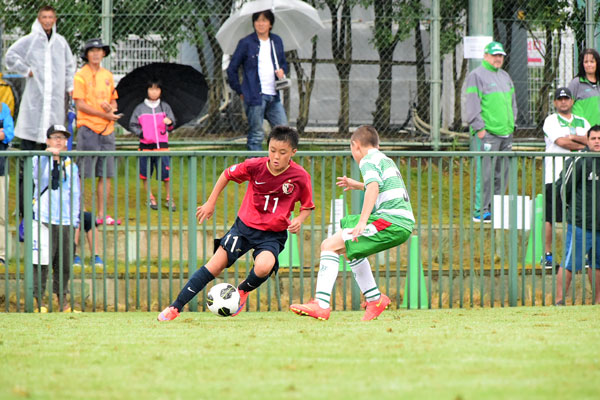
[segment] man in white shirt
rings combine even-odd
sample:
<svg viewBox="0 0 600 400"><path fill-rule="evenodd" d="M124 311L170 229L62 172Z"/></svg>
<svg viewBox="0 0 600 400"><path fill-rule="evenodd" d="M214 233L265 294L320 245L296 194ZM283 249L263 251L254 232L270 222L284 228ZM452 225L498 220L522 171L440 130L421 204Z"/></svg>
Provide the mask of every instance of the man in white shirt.
<svg viewBox="0 0 600 400"><path fill-rule="evenodd" d="M546 145L546 153L568 153L584 149L587 144L587 132L591 126L585 119L572 114L573 101L571 91L565 87L561 87L555 90L554 106L557 112L550 115L545 119L543 129ZM552 223L562 222L562 201L560 195L560 187L555 187L553 194L554 183L560 178L566 156L547 156L545 160L545 207L546 211L544 240L545 244L545 254L542 258L542 265L548 269L552 269L553 262L552 251ZM557 269L559 263L555 263Z"/></svg>

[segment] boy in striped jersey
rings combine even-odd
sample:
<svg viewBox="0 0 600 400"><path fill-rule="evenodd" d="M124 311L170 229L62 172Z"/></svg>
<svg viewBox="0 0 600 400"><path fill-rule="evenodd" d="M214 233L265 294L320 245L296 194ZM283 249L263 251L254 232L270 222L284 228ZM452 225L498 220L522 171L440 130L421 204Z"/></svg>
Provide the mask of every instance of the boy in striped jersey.
<svg viewBox="0 0 600 400"><path fill-rule="evenodd" d="M345 176L337 178L337 185L347 190L365 190L365 195L361 214L345 216L341 221L341 230L331 237L324 240L321 246L320 266L317 283L315 299L305 304L291 304L290 309L296 314L310 316L317 319L326 320L330 317L330 298L337 277L340 254L344 254L349 260L355 278L366 299L366 312L361 320L366 321L377 318L390 303L390 299L378 289L368 260L368 256L399 245L405 242L411 234L415 222L407 191L400 173L394 162L379 150L379 136L374 127L366 125L360 127L352 134L350 146L353 158L359 165L364 183L349 178Z"/></svg>

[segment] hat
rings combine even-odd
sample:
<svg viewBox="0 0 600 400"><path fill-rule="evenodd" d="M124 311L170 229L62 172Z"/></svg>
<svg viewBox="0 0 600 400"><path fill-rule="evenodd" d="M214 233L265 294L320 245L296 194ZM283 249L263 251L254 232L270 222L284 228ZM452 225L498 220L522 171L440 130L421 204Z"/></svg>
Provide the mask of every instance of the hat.
<svg viewBox="0 0 600 400"><path fill-rule="evenodd" d="M558 88L557 88L554 95L554 99L556 100L562 97L565 97L570 99L572 98L572 94L570 90L568 88L564 87L560 87Z"/></svg>
<svg viewBox="0 0 600 400"><path fill-rule="evenodd" d="M98 38L92 38L94 39L89 39L85 44L82 51L81 56L82 59L87 62L88 61L87 57L87 53L89 49L96 48L102 48L104 51L105 55L103 56L107 57L110 53L110 46L103 44L102 39Z"/></svg>
<svg viewBox="0 0 600 400"><path fill-rule="evenodd" d="M62 133L68 138L71 136L69 132L63 125L57 124L49 127L47 131L47 138L50 138L51 135L58 132L58 133Z"/></svg>
<svg viewBox="0 0 600 400"><path fill-rule="evenodd" d="M484 49L484 53L490 54L491 55L495 55L499 54L506 55L506 53L504 49L502 44L499 42L490 42Z"/></svg>

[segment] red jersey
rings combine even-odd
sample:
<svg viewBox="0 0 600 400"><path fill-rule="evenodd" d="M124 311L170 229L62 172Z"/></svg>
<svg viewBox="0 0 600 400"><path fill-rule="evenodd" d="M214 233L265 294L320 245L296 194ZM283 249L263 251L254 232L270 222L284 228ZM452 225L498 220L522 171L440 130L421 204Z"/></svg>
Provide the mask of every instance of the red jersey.
<svg viewBox="0 0 600 400"><path fill-rule="evenodd" d="M301 205L301 210L308 209L314 209L310 176L305 169L291 160L288 169L275 177L267 167L268 157L248 159L239 164L231 166L224 171L227 179L239 183L249 181L248 187L237 216L248 226L259 230L279 232L286 230L290 223L289 217L295 207L295 203L299 201Z"/></svg>

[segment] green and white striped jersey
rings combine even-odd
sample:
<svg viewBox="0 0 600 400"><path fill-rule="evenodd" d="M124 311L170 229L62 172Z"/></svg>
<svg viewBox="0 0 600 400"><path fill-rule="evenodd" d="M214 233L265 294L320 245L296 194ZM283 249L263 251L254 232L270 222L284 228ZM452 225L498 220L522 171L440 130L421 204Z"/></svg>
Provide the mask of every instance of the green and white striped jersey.
<svg viewBox="0 0 600 400"><path fill-rule="evenodd" d="M359 166L365 186L372 182L377 182L379 186L379 194L375 205L375 209L371 214L380 216L392 224L401 226L412 232L415 220L407 191L400 172L393 160L377 149L370 149L360 162Z"/></svg>

